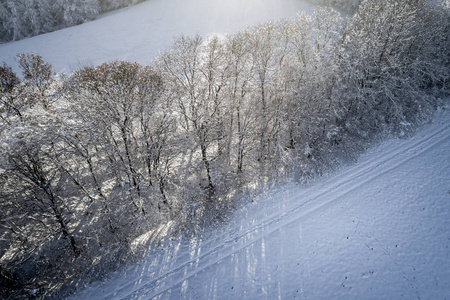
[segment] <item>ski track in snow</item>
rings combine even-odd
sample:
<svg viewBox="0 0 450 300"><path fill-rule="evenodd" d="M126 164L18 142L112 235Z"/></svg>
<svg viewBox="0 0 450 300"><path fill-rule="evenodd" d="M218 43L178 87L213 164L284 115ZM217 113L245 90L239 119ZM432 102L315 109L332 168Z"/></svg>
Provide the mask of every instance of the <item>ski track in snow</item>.
<svg viewBox="0 0 450 300"><path fill-rule="evenodd" d="M192 277L201 271L243 249L283 227L289 225L293 222L302 218L334 201L338 201L355 189L392 170L438 145L444 141L448 141L450 137L448 125L429 136L424 136L420 140L405 148L395 149L390 153L386 153L382 159L374 159L370 161L356 173L352 174L348 171L341 175L344 179L336 182L322 192L316 195L308 197L308 200L292 208L285 212L276 213L263 220L257 225L249 230L232 235L222 243L217 245L212 249L199 256L187 261L136 290L130 295L120 299L153 298L182 283L187 279ZM196 261L202 261L201 265L187 275L177 276L186 266ZM159 282L167 280L168 277L177 277L170 286L165 287L160 291L157 287ZM247 236L252 236L259 231L264 232L249 240L244 239ZM237 240L245 242L238 247L234 247Z"/></svg>
<svg viewBox="0 0 450 300"><path fill-rule="evenodd" d="M450 187L446 181L445 197L425 185L402 191L402 177L397 184L383 178L387 177L394 181L392 174L414 177L416 170L407 164L420 162L421 157L432 162L429 152L442 155L441 169L450 169L450 154L441 149L450 149L450 112L445 110L435 124L426 127L410 140L388 141L368 151L357 164L344 168L335 175L319 180L308 187L289 187L238 210L229 222L213 232L189 241L167 239L163 247L149 249L143 263L112 275L111 281L95 283L73 295L71 299L271 299L279 298L354 299L449 299L450 291ZM293 18L299 10L311 11L314 6L298 0L269 1L256 0L223 2L216 0L153 0L103 16L95 21L29 39L0 45L0 58L19 72L15 58L16 53L36 52L52 63L56 72L67 72L81 64L95 64L120 59L148 64L163 50L170 46L175 35L200 33L205 36L233 32L249 24L288 17ZM433 172L419 169L418 174L429 172L433 177L445 175L434 188L441 193L445 180L450 180L449 171ZM399 203L391 203L385 192L368 200L360 197L371 195L379 189L388 189L392 184L393 197L399 197ZM429 198L417 203L407 198L417 193ZM417 235L422 241L403 241L411 235ZM420 211L418 205L427 205L424 215L418 215ZM393 224L379 224L394 218ZM391 211L395 212L392 216L380 218ZM426 167L426 162L419 165L422 169ZM407 211L404 217L401 204ZM341 238L351 243L343 243Z"/></svg>
<svg viewBox="0 0 450 300"><path fill-rule="evenodd" d="M104 287L101 282L97 289L93 289L90 299L147 299L184 298L190 280L195 281L206 270L213 272L221 264L233 259L254 246L261 243L263 251L267 241L275 234L284 232L303 220L313 220L315 215L331 210L330 206L343 205L346 216L353 216L353 208L343 200L351 197L352 193L381 178L385 175L434 150L438 150L444 143L450 145L450 123L444 120L441 127L435 126L424 127L413 139L396 142L401 146L395 146L379 153L370 151L361 162L315 184L311 187L301 189L285 199L289 205L281 209L267 209L262 217L249 214L251 221L237 220L237 226L228 223L223 231L204 240L194 240L189 243L181 241L178 245L173 242L162 249L150 250L147 258L143 265L125 274L125 278L116 278L117 282L113 289L108 289L108 282ZM421 294L414 281L408 275L404 268L389 251L389 247L377 238L377 232L365 225L364 221L358 219L353 235L367 250L383 260L382 267L394 276L406 297L421 299ZM376 272L368 270L360 276L364 279L370 278ZM191 299L202 299L198 293L191 288ZM219 295L213 290L214 297L226 299L227 295ZM243 298L252 298L257 295L243 295ZM382 277L380 278L387 285L391 284ZM182 290L175 295L171 293L178 289ZM445 111L444 116L450 117L449 113ZM268 295L263 286L263 295ZM260 259L264 259L263 252ZM88 288L85 292L90 293Z"/></svg>

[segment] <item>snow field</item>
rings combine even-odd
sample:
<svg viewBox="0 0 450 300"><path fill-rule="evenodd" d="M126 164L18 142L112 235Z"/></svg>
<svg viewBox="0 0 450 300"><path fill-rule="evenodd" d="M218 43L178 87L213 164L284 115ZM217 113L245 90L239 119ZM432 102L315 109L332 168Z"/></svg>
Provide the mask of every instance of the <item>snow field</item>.
<svg viewBox="0 0 450 300"><path fill-rule="evenodd" d="M117 60L125 60L146 65L150 64L160 51L166 50L173 42L175 38L183 34L191 36L197 34L207 37L216 34L234 33L248 25L253 25L271 20L278 20L284 18L295 18L298 11L313 12L314 6L299 0L248 0L244 1L232 0L227 1L211 0L150 0L138 5L122 9L102 16L97 20L85 23L81 25L15 42L0 44L0 63L4 62L13 67L15 72L20 73L16 59L16 53L38 53L48 62L52 64L54 71L67 73L74 69L87 64L97 65L106 62Z"/></svg>

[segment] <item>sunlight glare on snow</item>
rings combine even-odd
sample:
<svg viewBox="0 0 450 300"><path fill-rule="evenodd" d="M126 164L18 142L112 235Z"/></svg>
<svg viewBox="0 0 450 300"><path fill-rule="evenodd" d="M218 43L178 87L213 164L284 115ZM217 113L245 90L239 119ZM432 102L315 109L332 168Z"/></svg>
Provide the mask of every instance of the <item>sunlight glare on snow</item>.
<svg viewBox="0 0 450 300"><path fill-rule="evenodd" d="M300 0L247 0L243 1L233 0L226 1L214 0L150 0L135 6L100 16L97 20L50 33L10 43L0 44L0 62L4 62L12 67L16 73L20 73L16 59L16 53L38 53L47 61L53 65L53 69L58 73L63 72L67 73L84 65L95 65L108 61L120 60L135 61L144 65L150 64L160 51L166 51L176 37L183 35L191 36L198 34L205 38L212 35L234 33L248 25L252 26L263 22L277 20L285 18L295 18L299 11L312 12L314 5Z"/></svg>
<svg viewBox="0 0 450 300"><path fill-rule="evenodd" d="M150 240L154 241L155 240L160 240L165 237L166 237L170 229L173 224L172 220L167 223L168 224L163 224L158 227L158 228L149 231L136 238L131 244L131 248L132 252L137 250L139 246L143 246L147 244Z"/></svg>

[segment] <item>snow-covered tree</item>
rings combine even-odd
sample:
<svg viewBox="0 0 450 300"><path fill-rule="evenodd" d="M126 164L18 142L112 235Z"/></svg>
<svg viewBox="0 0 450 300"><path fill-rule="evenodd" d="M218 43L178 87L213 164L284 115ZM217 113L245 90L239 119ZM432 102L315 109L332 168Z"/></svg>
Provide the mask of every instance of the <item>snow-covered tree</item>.
<svg viewBox="0 0 450 300"><path fill-rule="evenodd" d="M143 67L136 63L121 62L117 61L112 63L106 63L94 68L86 67L76 71L70 79L70 89L72 108L83 116L84 121L100 130L96 139L99 144L96 149L103 149L101 161L110 166L113 183L118 186L126 183L124 189L134 207L145 214L146 208L153 205L147 190L155 187L166 206L169 206L165 193L168 165L171 158L170 151L167 147L167 135L171 125L171 119L167 106L160 99L163 88L162 79L149 67Z"/></svg>
<svg viewBox="0 0 450 300"><path fill-rule="evenodd" d="M22 110L31 101L27 101L25 97L22 97L19 86L20 81L16 74L13 72L11 67L5 64L0 69L0 115L1 123L10 124L12 116L18 117L21 121L23 119Z"/></svg>
<svg viewBox="0 0 450 300"><path fill-rule="evenodd" d="M386 131L401 134L407 132L412 127L428 119L434 105L427 89L448 78L448 60L445 55L436 56L433 52L449 51L441 36L447 36L445 26L430 23L432 10L426 6L426 1L391 1L367 1L362 4L358 12L345 29L345 35L342 52L342 73L346 75L344 85L348 91L345 95L349 113L346 118L352 119L353 129L359 131L359 135L368 138L374 134ZM440 23L446 24L443 18Z"/></svg>
<svg viewBox="0 0 450 300"><path fill-rule="evenodd" d="M449 7L444 5L433 6L421 0L372 0L363 2L355 16L345 20L333 9L320 8L313 14L299 14L297 19L249 27L236 34L204 40L200 37L181 37L156 60L154 68L121 61L83 67L57 80L53 78L51 67L38 54L18 54L18 61L23 73L22 82L7 64L0 69L0 235L0 282L12 289L57 286L80 275L103 270L128 255L131 240L169 220L179 229L191 233L215 220L220 220L240 192L264 188L279 181L308 181L336 167L345 160L353 159L370 143L387 135L403 135L429 119L442 99L449 96ZM10 2L0 2L0 9L14 7ZM36 265L43 270L36 281ZM63 264L69 256L73 264Z"/></svg>
<svg viewBox="0 0 450 300"><path fill-rule="evenodd" d="M92 20L99 13L98 0L56 0L53 5L52 10L57 13L55 14L58 18L58 25L61 27L67 27L80 24L86 21Z"/></svg>
<svg viewBox="0 0 450 300"><path fill-rule="evenodd" d="M228 107L232 113L230 122L232 126L230 136L231 137L229 154L230 158L234 158L235 164L235 172L239 174L243 172L245 166L250 165L243 162L251 147L251 141L254 136L254 109L255 104L251 92L253 90L254 72L254 65L251 54L249 40L246 33L241 32L234 35L230 35L225 42L227 62L228 79L229 81L226 87L228 100Z"/></svg>
<svg viewBox="0 0 450 300"><path fill-rule="evenodd" d="M197 170L195 164L190 166L201 177L204 169L206 182L205 188L211 192L214 188L214 184L212 180L211 160L214 158L214 153L211 152L215 139L213 128L214 115L218 108L218 104L214 102L211 97L214 92L213 82L209 82L210 86L208 89L208 80L202 71L203 47L202 39L198 36L192 38L184 36L176 41L171 50L161 55L158 59L158 69L161 74L167 81L167 86L176 101L176 109L180 118L179 122L185 131L188 139L186 141L190 155L199 155L202 167L201 169Z"/></svg>
<svg viewBox="0 0 450 300"><path fill-rule="evenodd" d="M364 0L307 0L315 4L331 6L332 7L339 10L350 13L355 13L357 10L359 6L363 1Z"/></svg>

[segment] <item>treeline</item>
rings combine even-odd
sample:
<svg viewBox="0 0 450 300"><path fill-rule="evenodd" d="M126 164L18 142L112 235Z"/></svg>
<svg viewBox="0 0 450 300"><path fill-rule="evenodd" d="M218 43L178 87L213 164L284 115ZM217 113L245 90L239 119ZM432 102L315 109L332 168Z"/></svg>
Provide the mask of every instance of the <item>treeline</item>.
<svg viewBox="0 0 450 300"><path fill-rule="evenodd" d="M347 13L351 13L351 14L356 12L359 6L363 1L364 0L306 0L314 4L319 5L323 5L330 6L334 8Z"/></svg>
<svg viewBox="0 0 450 300"><path fill-rule="evenodd" d="M44 0L0 0L0 42L14 41L33 36L80 24L93 19L100 13L143 2L145 0Z"/></svg>
<svg viewBox="0 0 450 300"><path fill-rule="evenodd" d="M265 24L248 28L236 34L204 40L199 37L181 37L149 67L121 61L83 67L68 75L52 76L51 66L36 54L18 54L24 80L20 80L6 64L0 68L0 278L2 298L14 298L23 295L42 297L53 295L66 285L97 276L117 267L136 251L137 237L151 230L156 234L160 225L193 234L200 228L223 220L235 201L251 190L256 192L287 181L306 182L355 158L374 141L387 136L404 136L431 119L441 100L449 96L449 9L442 6L432 7L421 1L374 0L363 3L353 18L345 21L332 9L319 9L313 15L299 14L297 19Z"/></svg>

